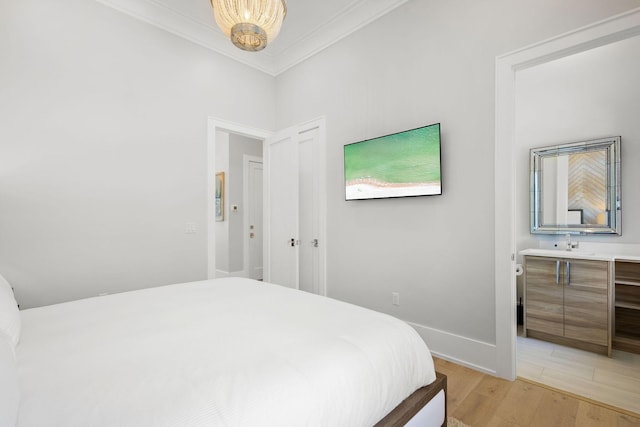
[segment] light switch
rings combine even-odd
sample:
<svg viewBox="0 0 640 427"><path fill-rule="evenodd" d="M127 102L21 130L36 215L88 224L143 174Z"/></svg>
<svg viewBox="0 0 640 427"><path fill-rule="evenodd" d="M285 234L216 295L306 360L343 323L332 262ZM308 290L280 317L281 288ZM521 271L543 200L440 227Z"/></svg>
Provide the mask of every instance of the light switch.
<svg viewBox="0 0 640 427"><path fill-rule="evenodd" d="M398 292L392 292L392 304L396 306L399 306L400 304L400 296Z"/></svg>

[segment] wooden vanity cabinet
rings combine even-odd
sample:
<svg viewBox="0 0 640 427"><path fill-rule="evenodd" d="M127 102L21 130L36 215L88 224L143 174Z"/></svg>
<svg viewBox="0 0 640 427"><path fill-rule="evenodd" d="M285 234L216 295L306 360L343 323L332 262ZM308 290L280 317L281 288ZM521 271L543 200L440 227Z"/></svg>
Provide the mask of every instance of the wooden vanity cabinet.
<svg viewBox="0 0 640 427"><path fill-rule="evenodd" d="M524 320L525 332L528 336L530 331L537 331L558 336L564 336L564 290L562 284L560 260L538 257L525 257L525 313Z"/></svg>
<svg viewBox="0 0 640 427"><path fill-rule="evenodd" d="M553 258L533 256L525 256L525 335L532 337L609 355L611 351L611 296L610 263L606 261L565 258Z"/></svg>
<svg viewBox="0 0 640 427"><path fill-rule="evenodd" d="M640 261L622 260L616 260L615 265L615 323L613 343L614 348L635 353L640 353Z"/></svg>

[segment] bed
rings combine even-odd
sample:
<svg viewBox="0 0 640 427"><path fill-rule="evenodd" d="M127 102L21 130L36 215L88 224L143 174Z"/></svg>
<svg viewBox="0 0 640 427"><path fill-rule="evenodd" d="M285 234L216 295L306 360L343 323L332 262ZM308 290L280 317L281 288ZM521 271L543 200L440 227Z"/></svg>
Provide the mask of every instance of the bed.
<svg viewBox="0 0 640 427"><path fill-rule="evenodd" d="M403 425L432 427L446 425L446 377L435 373L429 350L417 333L405 323L390 316L339 301L275 285L241 278L229 278L170 285L18 311L8 283L0 288L0 425L23 427L190 426L372 426Z"/></svg>

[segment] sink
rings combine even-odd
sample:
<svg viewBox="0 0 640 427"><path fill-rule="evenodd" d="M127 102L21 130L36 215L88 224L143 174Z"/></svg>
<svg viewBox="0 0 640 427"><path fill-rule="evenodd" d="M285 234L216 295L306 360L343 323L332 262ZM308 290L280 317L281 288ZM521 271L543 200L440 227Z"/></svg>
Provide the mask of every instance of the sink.
<svg viewBox="0 0 640 427"><path fill-rule="evenodd" d="M547 249L527 249L519 252L522 255L543 256L550 257L573 258L576 258L609 260L613 260L615 258L611 255L605 254L598 254L594 252L589 252L577 250L565 251L567 250Z"/></svg>

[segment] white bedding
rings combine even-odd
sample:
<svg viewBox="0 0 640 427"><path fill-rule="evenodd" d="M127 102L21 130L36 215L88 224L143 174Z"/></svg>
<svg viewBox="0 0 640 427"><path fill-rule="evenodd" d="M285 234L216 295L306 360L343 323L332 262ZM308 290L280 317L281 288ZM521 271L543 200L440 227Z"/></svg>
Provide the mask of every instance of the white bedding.
<svg viewBox="0 0 640 427"><path fill-rule="evenodd" d="M327 298L247 279L229 278L153 288L22 311L22 332L16 353L21 390L21 402L18 417L19 427L191 426L372 426L417 388L435 381L433 362L426 345L411 327L393 317Z"/></svg>

